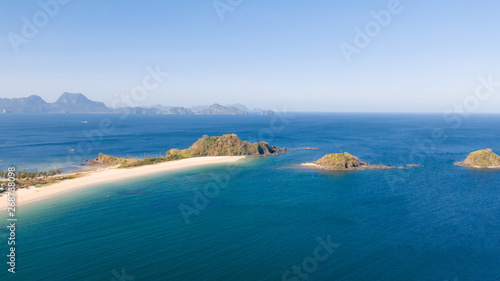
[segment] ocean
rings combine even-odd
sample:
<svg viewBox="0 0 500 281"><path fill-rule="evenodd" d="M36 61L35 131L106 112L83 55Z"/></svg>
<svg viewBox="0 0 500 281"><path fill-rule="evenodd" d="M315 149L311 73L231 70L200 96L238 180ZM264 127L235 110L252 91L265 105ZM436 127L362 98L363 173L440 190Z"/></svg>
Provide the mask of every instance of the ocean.
<svg viewBox="0 0 500 281"><path fill-rule="evenodd" d="M500 115L476 115L450 120L439 114L286 113L275 116L199 116L67 114L0 114L0 168L4 170L11 165L21 170L79 169L82 160L95 158L99 152L119 156L157 155L173 148L186 148L204 135L237 134L242 140L263 141L281 147L304 149L264 158L251 158L234 163L167 172L151 176L85 188L19 207L16 234L16 274L8 273L7 211L0 211L0 242L2 269L0 280L260 280L434 280L439 281L500 280L500 170L476 170L452 165L474 150L488 148L500 153ZM370 163L397 166L416 163L422 166L400 170L371 170L347 172L330 172L301 167L300 163L317 160L327 153L348 152Z"/></svg>

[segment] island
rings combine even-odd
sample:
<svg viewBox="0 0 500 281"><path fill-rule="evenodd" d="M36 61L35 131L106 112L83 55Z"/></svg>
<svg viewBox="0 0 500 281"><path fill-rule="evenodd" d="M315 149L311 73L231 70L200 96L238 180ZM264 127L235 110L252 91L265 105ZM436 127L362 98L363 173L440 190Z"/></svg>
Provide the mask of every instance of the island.
<svg viewBox="0 0 500 281"><path fill-rule="evenodd" d="M45 172L28 172L24 171L16 172L17 204L24 204L50 197L76 189L100 184L144 176L157 173L205 165L224 164L235 162L247 157L262 157L281 154L286 152L287 148L279 148L264 142L251 143L247 141L242 141L235 133L219 136L204 136L187 149L169 149L164 156L160 153L158 157L135 157L117 157L99 153L98 157L89 161L86 169L63 174L61 170ZM0 185L3 191L8 183L4 172L0 177ZM8 207L8 200L0 200L0 211Z"/></svg>
<svg viewBox="0 0 500 281"><path fill-rule="evenodd" d="M201 115L248 115L248 112L238 108L234 107L227 107L216 103L212 105L207 108L196 113L196 114Z"/></svg>
<svg viewBox="0 0 500 281"><path fill-rule="evenodd" d="M28 97L16 98L0 98L0 114L21 113L97 113L120 114L134 114L157 115L191 115L195 114L200 115L249 115L250 110L245 106L241 104L235 104L224 106L217 103L209 106L193 106L188 108L177 106L165 106L160 104L144 107L133 107L129 106L108 108L104 103L91 100L81 93L71 93L65 92L60 96L56 102L50 103L47 102L37 95L32 95ZM267 115L274 113L270 110L265 110L259 109L259 111L263 112Z"/></svg>
<svg viewBox="0 0 500 281"><path fill-rule="evenodd" d="M190 110L186 108L182 107L174 107L167 110L159 112L158 114L173 115L190 115L194 113Z"/></svg>
<svg viewBox="0 0 500 281"><path fill-rule="evenodd" d="M491 149L481 149L483 150L478 150L470 153L464 161L456 162L455 165L460 166L479 169L500 169L500 158L497 154L493 153Z"/></svg>
<svg viewBox="0 0 500 281"><path fill-rule="evenodd" d="M176 149L170 149L164 156L143 158L120 158L100 153L97 159L90 160L91 163L110 164L118 164L120 168L126 168L147 165L164 162L184 159L196 157L219 156L239 156L254 157L276 155L285 153L287 149L269 145L265 142L251 143L247 141L243 141L235 134L228 134L220 136L205 136L201 138L190 147L182 150Z"/></svg>
<svg viewBox="0 0 500 281"><path fill-rule="evenodd" d="M347 152L342 152L340 153L328 154L316 161L311 163L310 162L301 164L306 167L308 167L326 170L335 171L348 171L370 169L397 169L395 168L404 169L401 167L397 167L387 166L376 164L370 164L367 162L360 162L358 158L354 156Z"/></svg>

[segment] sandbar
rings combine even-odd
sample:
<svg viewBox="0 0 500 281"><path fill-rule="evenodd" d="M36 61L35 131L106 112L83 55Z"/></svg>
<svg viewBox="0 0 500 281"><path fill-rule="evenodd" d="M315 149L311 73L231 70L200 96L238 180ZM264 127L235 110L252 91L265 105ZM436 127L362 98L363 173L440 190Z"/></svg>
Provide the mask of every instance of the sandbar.
<svg viewBox="0 0 500 281"><path fill-rule="evenodd" d="M67 179L51 185L40 187L23 188L16 191L16 206L23 205L45 199L74 190L86 187L107 183L133 178L170 171L206 165L230 163L245 158L245 156L209 156L207 157L197 157L167 162L151 165L142 166L131 168L118 168L117 166L91 171L80 173L80 177L72 179ZM8 208L7 193L6 191L0 199L0 210L4 210Z"/></svg>

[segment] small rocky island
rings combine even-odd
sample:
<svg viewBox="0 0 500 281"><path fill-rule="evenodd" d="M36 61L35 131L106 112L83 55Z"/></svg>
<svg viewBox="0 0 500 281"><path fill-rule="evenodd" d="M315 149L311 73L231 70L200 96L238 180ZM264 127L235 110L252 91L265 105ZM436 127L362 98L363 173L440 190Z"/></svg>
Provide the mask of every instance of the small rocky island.
<svg viewBox="0 0 500 281"><path fill-rule="evenodd" d="M481 169L500 169L500 158L497 154L493 153L491 149L485 149L481 150L475 151L468 155L468 156L464 161L456 162L455 165L466 167Z"/></svg>
<svg viewBox="0 0 500 281"><path fill-rule="evenodd" d="M318 160L312 163L307 163L301 164L307 167L317 168L319 169L337 171L350 171L354 170L375 169L395 169L399 167L386 166L377 164L370 164L367 162L360 162L358 158L346 152L342 153L338 153L328 154L324 156Z"/></svg>
<svg viewBox="0 0 500 281"><path fill-rule="evenodd" d="M176 149L170 149L164 156L160 155L153 158L150 157L146 158L120 158L100 153L97 159L91 160L92 163L96 163L119 164L122 168L146 165L195 157L214 156L247 156L252 157L276 155L285 153L287 149L269 145L265 142L251 143L247 141L243 141L235 134L228 134L221 136L203 137L194 143L191 147L182 150Z"/></svg>

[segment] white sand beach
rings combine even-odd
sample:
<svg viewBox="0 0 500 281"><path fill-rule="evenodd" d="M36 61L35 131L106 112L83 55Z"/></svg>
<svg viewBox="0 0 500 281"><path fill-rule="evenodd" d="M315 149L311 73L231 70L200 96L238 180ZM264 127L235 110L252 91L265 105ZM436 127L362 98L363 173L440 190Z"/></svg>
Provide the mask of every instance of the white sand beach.
<svg viewBox="0 0 500 281"><path fill-rule="evenodd" d="M124 169L119 169L115 167L96 171L85 172L82 176L77 178L64 180L61 182L38 188L32 187L28 189L19 189L16 194L17 199L16 206L22 205L48 198L77 189L100 184L118 181L126 179L139 177L163 172L213 164L219 164L235 162L246 157L244 156L212 156L208 157L201 157L191 158L157 164ZM5 192L0 199L0 210L4 210L8 208L7 194Z"/></svg>

